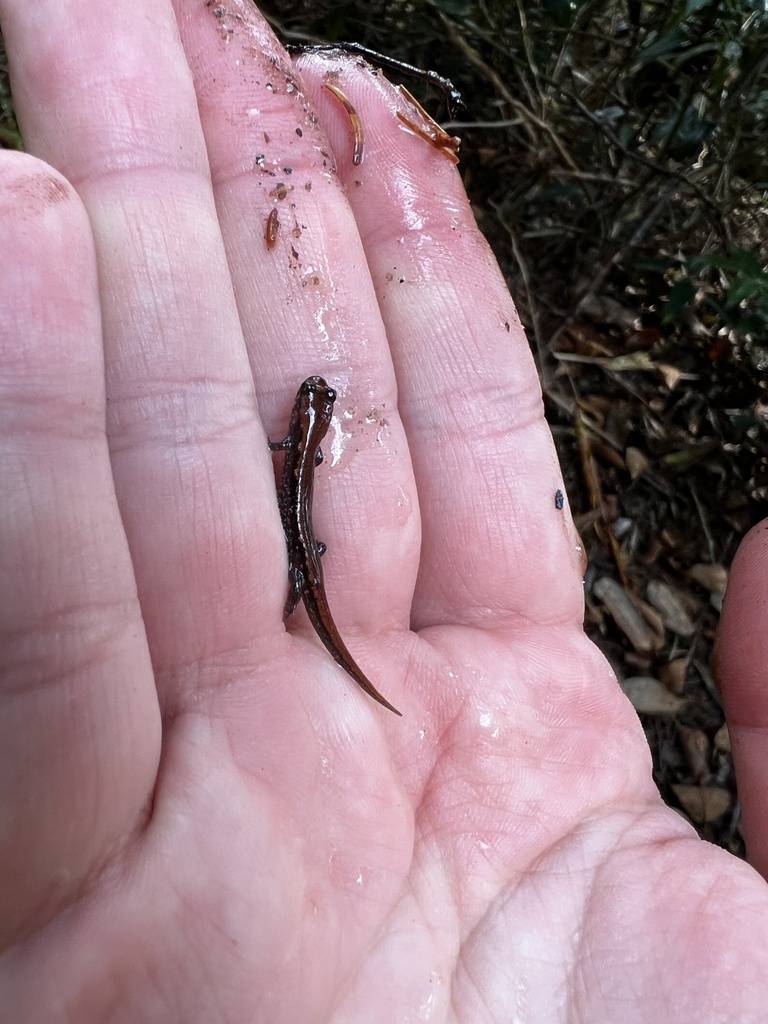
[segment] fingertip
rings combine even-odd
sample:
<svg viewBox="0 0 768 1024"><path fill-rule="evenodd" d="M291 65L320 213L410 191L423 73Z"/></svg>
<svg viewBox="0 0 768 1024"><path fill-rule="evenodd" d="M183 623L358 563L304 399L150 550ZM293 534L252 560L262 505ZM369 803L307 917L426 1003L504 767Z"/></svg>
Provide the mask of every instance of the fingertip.
<svg viewBox="0 0 768 1024"><path fill-rule="evenodd" d="M768 821L765 810L768 799L768 617L768 518L753 528L742 541L732 564L713 656L713 671L723 696L742 812L741 829L747 848L747 860L768 879Z"/></svg>
<svg viewBox="0 0 768 1024"><path fill-rule="evenodd" d="M754 527L744 538L732 563L713 656L713 665L716 677L727 703L730 720L754 727L768 725L768 690L765 667L768 662L768 518Z"/></svg>
<svg viewBox="0 0 768 1024"><path fill-rule="evenodd" d="M0 262L0 353L5 388L46 388L51 398L68 393L68 381L96 396L102 392L101 341L95 252L88 213L71 183L56 170L41 160L24 153L3 153L0 157L0 250L5 256ZM85 370L86 384L81 376Z"/></svg>
<svg viewBox="0 0 768 1024"><path fill-rule="evenodd" d="M77 326L97 330L97 283L93 243L89 220L81 200L69 182L55 168L26 153L4 152L0 156L0 251L6 255L0 262L0 307L4 312L0 329L0 345L11 362L4 364L6 372L21 358L21 372L29 371L28 357L38 363L46 346L53 345L61 333L61 311L80 309ZM71 361L73 353L69 349L64 355Z"/></svg>
<svg viewBox="0 0 768 1024"><path fill-rule="evenodd" d="M65 178L53 167L36 157L23 152L13 151L0 151L0 222L4 231L13 230L18 223L27 225L48 215L53 219L72 218L82 226L83 219L87 225L87 216L76 192Z"/></svg>

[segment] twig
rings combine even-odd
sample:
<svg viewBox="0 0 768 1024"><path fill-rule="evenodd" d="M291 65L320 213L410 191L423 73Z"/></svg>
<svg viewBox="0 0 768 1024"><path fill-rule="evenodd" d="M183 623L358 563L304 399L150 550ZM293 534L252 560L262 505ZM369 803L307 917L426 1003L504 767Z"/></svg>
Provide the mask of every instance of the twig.
<svg viewBox="0 0 768 1024"><path fill-rule="evenodd" d="M449 79L431 70L423 69L371 49L356 42L341 41L334 43L306 44L286 44L285 48L290 53L299 52L331 52L339 50L358 55L377 65L426 82L437 87L445 94L449 114L452 118L464 105L461 94Z"/></svg>
<svg viewBox="0 0 768 1024"><path fill-rule="evenodd" d="M722 215L718 207L704 191L684 174L659 164L638 151L629 149L618 138L604 123L600 118L596 117L576 94L566 89L562 89L562 95L571 101L590 122L598 128L609 142L630 161L636 162L652 170L658 175L670 178L690 189L711 211L716 222L721 227L720 238L728 246L728 235L723 224Z"/></svg>
<svg viewBox="0 0 768 1024"><path fill-rule="evenodd" d="M452 41L465 55L469 61L485 75L502 98L519 116L532 144L537 144L539 140L530 126L534 126L546 135L565 163L573 170L579 170L577 165L551 127L539 118L516 99L496 71L485 62L476 51L456 29L451 21L441 12L440 17L451 37Z"/></svg>

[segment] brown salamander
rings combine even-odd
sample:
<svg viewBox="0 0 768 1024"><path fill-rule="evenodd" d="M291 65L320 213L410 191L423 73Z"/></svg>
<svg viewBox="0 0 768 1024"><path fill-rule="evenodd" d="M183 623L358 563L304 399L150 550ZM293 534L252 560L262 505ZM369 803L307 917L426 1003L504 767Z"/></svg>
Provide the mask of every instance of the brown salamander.
<svg viewBox="0 0 768 1024"><path fill-rule="evenodd" d="M330 425L336 393L321 376L311 376L300 385L292 412L287 436L280 442L269 442L270 450L285 452L284 466L278 496L278 502L288 550L289 568L289 589L284 611L284 620L294 613L299 601L303 601L312 625L324 646L338 664L374 699L397 715L402 714L379 693L357 665L343 641L333 620L325 592L320 558L325 551L325 545L315 539L312 522L312 505L315 469L323 460L320 445Z"/></svg>

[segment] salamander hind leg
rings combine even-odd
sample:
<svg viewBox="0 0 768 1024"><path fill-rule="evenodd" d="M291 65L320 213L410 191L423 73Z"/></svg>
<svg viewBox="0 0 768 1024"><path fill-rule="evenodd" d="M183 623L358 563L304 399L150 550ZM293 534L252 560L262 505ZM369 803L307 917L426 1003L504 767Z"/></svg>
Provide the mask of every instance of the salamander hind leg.
<svg viewBox="0 0 768 1024"><path fill-rule="evenodd" d="M300 569L294 567L289 570L289 589L284 609L283 619L286 620L293 614L300 601L305 588L305 579L304 575Z"/></svg>
<svg viewBox="0 0 768 1024"><path fill-rule="evenodd" d="M293 440L290 435L280 441L276 442L268 441L268 446L271 452L287 451L291 448Z"/></svg>

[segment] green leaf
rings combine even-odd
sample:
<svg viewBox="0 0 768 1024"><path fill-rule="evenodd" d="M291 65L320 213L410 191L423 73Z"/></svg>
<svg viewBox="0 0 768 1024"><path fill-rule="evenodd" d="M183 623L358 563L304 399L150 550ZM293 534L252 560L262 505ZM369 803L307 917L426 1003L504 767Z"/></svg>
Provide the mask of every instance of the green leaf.
<svg viewBox="0 0 768 1024"><path fill-rule="evenodd" d="M768 300L768 280L764 281L751 277L738 276L729 289L727 299L727 305L732 306L755 299Z"/></svg>
<svg viewBox="0 0 768 1024"><path fill-rule="evenodd" d="M649 40L640 50L637 55L640 66L660 59L678 51L685 46L686 36L680 28L676 28L673 32L656 38L649 36Z"/></svg>
<svg viewBox="0 0 768 1024"><path fill-rule="evenodd" d="M668 294L664 307L663 320L668 323L677 321L681 313L692 300L696 293L696 289L693 283L687 277L674 285Z"/></svg>
<svg viewBox="0 0 768 1024"><path fill-rule="evenodd" d="M686 0L686 16L694 13L701 8L709 4L712 0Z"/></svg>
<svg viewBox="0 0 768 1024"><path fill-rule="evenodd" d="M766 277L765 270L755 255L746 249L736 248L729 254L701 254L691 258L687 263L688 272L693 275L700 273L702 269L716 268L743 274L750 277L759 278Z"/></svg>

